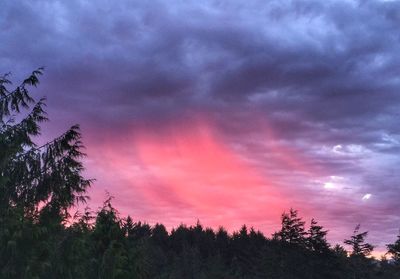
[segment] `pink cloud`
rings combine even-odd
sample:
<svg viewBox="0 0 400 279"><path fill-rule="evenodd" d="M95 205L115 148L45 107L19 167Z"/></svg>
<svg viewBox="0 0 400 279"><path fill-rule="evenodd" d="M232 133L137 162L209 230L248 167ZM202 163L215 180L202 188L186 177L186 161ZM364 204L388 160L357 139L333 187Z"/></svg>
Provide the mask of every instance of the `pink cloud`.
<svg viewBox="0 0 400 279"><path fill-rule="evenodd" d="M344 189L339 192L325 189L321 178L329 174L329 170L315 164L305 153L295 147L281 142L266 120L260 120L255 113L254 118L259 128L256 134L247 139L242 137L237 141L220 130L217 124L205 116L199 116L187 121L168 122L162 127L136 127L118 136L107 134L94 138L95 134L87 133L88 158L86 163L89 176L98 179L89 193L92 198L90 205L96 208L105 198L104 192L108 189L115 198L114 204L123 217L129 214L135 219L152 223L161 222L170 229L182 223L193 224L199 219L204 225L216 228L221 225L231 231L239 229L243 224L262 230L267 236L280 228L280 214L292 207L299 209L300 216L307 221L314 217L330 230L329 239L334 242L340 242L351 233L355 224L363 221L363 215L354 215L359 206L369 206L365 204L360 204L351 189ZM257 142L257 146L247 146L248 141ZM366 226L366 230L372 229Z"/></svg>
<svg viewBox="0 0 400 279"><path fill-rule="evenodd" d="M173 226L183 222L193 223L198 218L207 225L215 227L223 225L230 229L237 229L241 224L250 223L256 226L260 223L269 223L272 219L275 226L279 220L279 214L289 205L278 186L275 176L265 171L261 171L245 160L242 153L229 145L206 118L199 118L190 125L180 126L170 126L159 131L152 129L138 129L118 141L112 137L107 137L103 142L95 144L90 143L89 158L89 174L99 179L91 192L95 192L93 201L98 201L99 193L108 187L116 198L117 206L125 214L136 214L136 218L147 220L155 220ZM180 220L176 224L172 220ZM101 153L95 152L102 149Z"/></svg>

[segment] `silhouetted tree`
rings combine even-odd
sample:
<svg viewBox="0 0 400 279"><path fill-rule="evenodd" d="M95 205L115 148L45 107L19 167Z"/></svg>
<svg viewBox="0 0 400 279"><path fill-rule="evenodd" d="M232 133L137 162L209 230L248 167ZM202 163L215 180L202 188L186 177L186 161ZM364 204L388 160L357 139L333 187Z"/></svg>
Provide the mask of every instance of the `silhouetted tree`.
<svg viewBox="0 0 400 279"><path fill-rule="evenodd" d="M324 253L328 251L329 249L329 245L326 239L327 231L322 229L324 228L323 227L318 225L318 223L313 219L312 218L310 227L307 234L307 240L306 238L307 247L313 251L317 252L318 253Z"/></svg>
<svg viewBox="0 0 400 279"><path fill-rule="evenodd" d="M351 256L369 256L373 250L374 246L368 243L365 243L365 238L366 238L368 234L367 230L366 232L359 233L360 225L358 224L355 228L352 236L348 239L344 240L344 243L350 246L351 246L352 250L351 252Z"/></svg>
<svg viewBox="0 0 400 279"><path fill-rule="evenodd" d="M73 126L62 135L41 145L35 144L33 138L40 135L40 124L48 119L44 110L45 98L35 101L28 91L29 87L38 85L43 69L38 69L14 89L8 89L11 85L10 75L0 76L0 267L1 271L0 277L9 278L30 278L41 277L47 274L51 277L60 274L66 274L61 271L62 265L56 251L63 240L64 224L69 216L68 209L78 201L84 202L86 189L90 186L91 181L82 177L83 166L80 160L83 155L79 126Z"/></svg>
<svg viewBox="0 0 400 279"><path fill-rule="evenodd" d="M347 257L347 253L346 249L342 246L338 244L336 244L333 248L332 250L334 254L338 257L345 258Z"/></svg>
<svg viewBox="0 0 400 279"><path fill-rule="evenodd" d="M97 263L97 273L100 278L118 278L127 273L127 268L128 264L127 253L123 244L125 235L122 227L122 223L115 208L111 204L112 197L108 197L99 211L97 215L92 235L92 238L94 242L95 255L97 256L96 265Z"/></svg>
<svg viewBox="0 0 400 279"><path fill-rule="evenodd" d="M291 208L289 213L283 213L281 217L281 224L282 226L280 232L276 233L275 237L280 240L286 242L290 244L301 245L305 245L305 241L306 233L304 227L305 223L298 215L298 211Z"/></svg>
<svg viewBox="0 0 400 279"><path fill-rule="evenodd" d="M374 265L371 259L366 258L370 255L374 248L371 244L365 242L365 238L367 237L368 233L367 231L360 233L359 230L361 225L357 225L354 231L352 236L344 241L345 244L351 246L352 250L350 254L350 260L349 262L351 269L352 278L357 279L361 279L374 278L372 277L374 270Z"/></svg>
<svg viewBox="0 0 400 279"><path fill-rule="evenodd" d="M397 235L397 240L392 244L388 244L387 247L388 251L387 254L389 254L393 259L397 265L400 265L400 231L398 237Z"/></svg>
<svg viewBox="0 0 400 279"><path fill-rule="evenodd" d="M42 69L38 69L13 90L7 89L6 85L11 84L7 76L0 77L0 205L4 213L6 208L20 206L29 211L39 210L39 203L41 209L46 208L51 211L58 212L66 209L74 204L76 200L85 201L85 192L91 181L84 179L81 175L83 167L79 159L84 155L81 151L83 146L80 140L79 126L73 126L62 135L40 146L35 144L31 137L40 135L40 123L47 120L46 114L43 108L45 104L45 99L35 100L29 95L28 86L36 86L39 82L38 78L42 73ZM21 115L24 110L32 109L19 122L15 124L17 114Z"/></svg>

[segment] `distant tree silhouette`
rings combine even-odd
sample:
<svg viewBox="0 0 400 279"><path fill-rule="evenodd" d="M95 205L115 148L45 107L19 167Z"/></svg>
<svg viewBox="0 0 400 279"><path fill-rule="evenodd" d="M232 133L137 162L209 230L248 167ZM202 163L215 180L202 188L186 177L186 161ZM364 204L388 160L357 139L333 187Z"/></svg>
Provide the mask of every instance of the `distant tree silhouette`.
<svg viewBox="0 0 400 279"><path fill-rule="evenodd" d="M96 273L99 278L123 278L129 275L128 254L125 248L124 241L124 231L122 227L122 223L115 208L111 204L112 197L108 197L103 206L97 215L94 229L92 235L94 242L95 254L97 257L96 265L97 263Z"/></svg>
<svg viewBox="0 0 400 279"><path fill-rule="evenodd" d="M396 264L400 266L400 231L398 237L397 235L397 240L392 244L388 244L387 247L388 251L387 254L388 254L392 257Z"/></svg>
<svg viewBox="0 0 400 279"><path fill-rule="evenodd" d="M298 211L291 208L289 213L283 213L281 217L281 230L274 236L278 239L282 241L290 244L301 245L305 245L305 242L307 233L304 227L305 223L298 215Z"/></svg>
<svg viewBox="0 0 400 279"><path fill-rule="evenodd" d="M344 244L351 246L352 250L351 252L351 256L369 256L373 250L374 246L368 243L365 243L365 238L366 238L368 234L367 230L366 232L359 233L360 225L359 223L355 228L352 236L348 239L344 240Z"/></svg>
<svg viewBox="0 0 400 279"><path fill-rule="evenodd" d="M307 233L307 240L306 238L307 247L313 251L317 252L318 253L323 253L328 251L330 246L326 240L326 236L328 231L324 230L322 226L319 226L317 222L313 219L312 218L310 227Z"/></svg>
<svg viewBox="0 0 400 279"><path fill-rule="evenodd" d="M355 228L352 236L348 239L344 240L344 244L351 246L351 249L349 263L351 270L352 278L357 279L364 279L373 278L374 266L372 260L368 258L373 250L374 246L370 244L365 242L366 236L367 238L368 233L367 231L359 233L360 225L358 224Z"/></svg>
<svg viewBox="0 0 400 279"><path fill-rule="evenodd" d="M347 253L346 249L342 246L338 244L336 244L333 248L332 250L335 255L342 258L346 258L347 257Z"/></svg>

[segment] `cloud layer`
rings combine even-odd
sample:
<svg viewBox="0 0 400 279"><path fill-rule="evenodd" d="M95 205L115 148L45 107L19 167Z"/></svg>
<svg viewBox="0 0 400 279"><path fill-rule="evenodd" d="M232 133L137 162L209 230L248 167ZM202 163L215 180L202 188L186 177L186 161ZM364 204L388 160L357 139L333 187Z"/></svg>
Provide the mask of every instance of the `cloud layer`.
<svg viewBox="0 0 400 279"><path fill-rule="evenodd" d="M91 192L93 206L100 204L105 188L112 193L121 211L152 222L161 221L172 227L183 222L194 223L198 218L208 225L224 225L232 229L246 223L270 233L278 229L279 213L293 205L306 218L315 217L330 230L333 241L340 241L348 235L357 223L362 223L362 228L371 230L371 241L382 246L393 240L400 225L400 193L398 167L400 160L400 128L399 117L400 3L396 1L259 1L118 1L42 1L5 1L0 12L0 63L2 72L12 71L16 80L23 78L29 71L43 65L48 68L37 93L47 95L51 121L44 135L48 137L56 135L69 125L78 122L82 125L88 153L88 174L98 179Z"/></svg>

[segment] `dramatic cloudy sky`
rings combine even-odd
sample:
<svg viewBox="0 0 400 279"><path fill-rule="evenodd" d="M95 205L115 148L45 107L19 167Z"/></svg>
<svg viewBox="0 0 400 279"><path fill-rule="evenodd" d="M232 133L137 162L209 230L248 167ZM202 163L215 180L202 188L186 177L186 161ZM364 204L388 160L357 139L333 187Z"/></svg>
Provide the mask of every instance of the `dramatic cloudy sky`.
<svg viewBox="0 0 400 279"><path fill-rule="evenodd" d="M263 231L268 235L279 228L280 213L294 206L307 221L313 216L330 231L330 240L339 242L349 235L357 223L370 232L370 241L384 249L384 244L394 240L400 226L400 114L400 3L396 1L177 1L26 1L2 0L0 12L0 72L11 72L16 83L32 70L42 65L47 68L36 96L47 95L50 121L42 132L45 138L56 136L75 123L81 124L88 155L86 160L87 176L97 178L90 192L90 206L95 209L101 204L107 189L115 198L115 203L120 212L151 223L159 221L170 227L183 223L193 224L198 219L207 226L223 225L232 231L245 223Z"/></svg>

